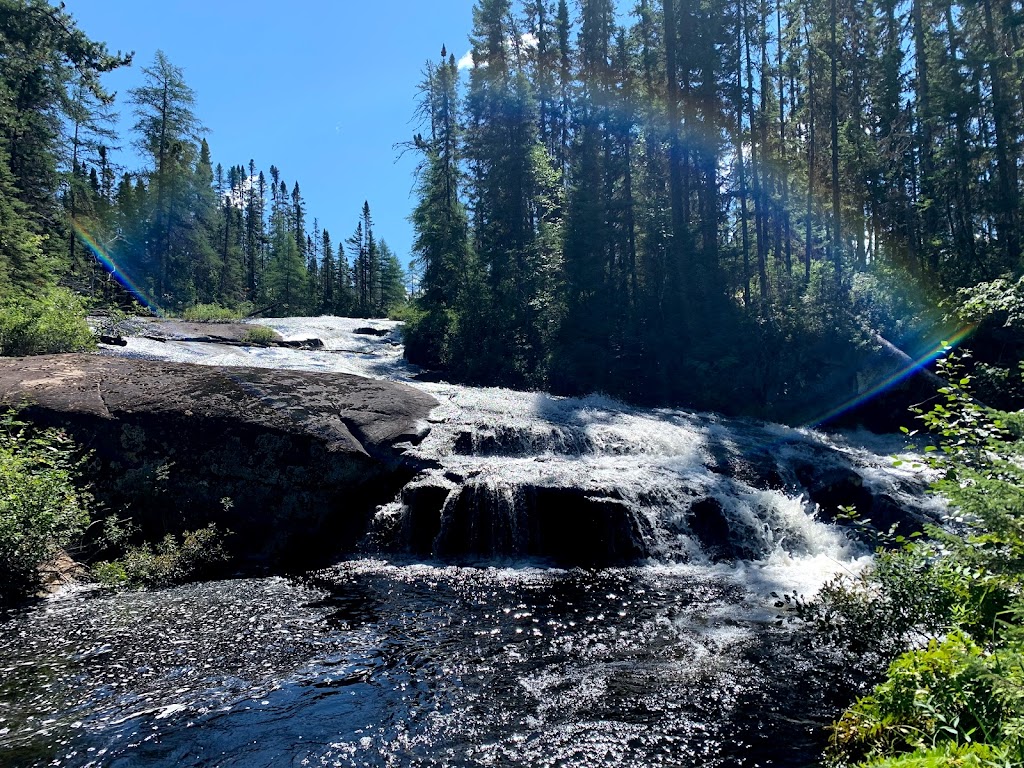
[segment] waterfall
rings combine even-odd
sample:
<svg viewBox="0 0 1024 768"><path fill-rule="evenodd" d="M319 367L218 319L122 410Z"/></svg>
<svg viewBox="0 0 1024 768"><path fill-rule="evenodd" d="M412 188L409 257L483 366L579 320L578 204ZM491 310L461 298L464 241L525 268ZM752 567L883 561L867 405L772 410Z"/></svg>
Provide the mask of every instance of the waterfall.
<svg viewBox="0 0 1024 768"><path fill-rule="evenodd" d="M861 433L831 434L678 409L643 409L601 395L573 398L495 388L478 388L418 380L419 370L403 361L399 323L323 317L260 320L289 340L321 339L322 349L257 348L134 339L112 353L215 365L238 365L349 373L404 382L430 393L442 404L430 415L430 432L420 444L405 446L406 456L424 468L396 499L381 506L367 538L367 548L459 562L538 561L559 565L605 566L646 562L707 564L806 557L851 562L865 551L832 522L840 506L854 506L861 516L886 529L893 524L907 531L939 516L941 503L924 493L927 477L909 461L897 466L891 456L903 448L899 440Z"/></svg>

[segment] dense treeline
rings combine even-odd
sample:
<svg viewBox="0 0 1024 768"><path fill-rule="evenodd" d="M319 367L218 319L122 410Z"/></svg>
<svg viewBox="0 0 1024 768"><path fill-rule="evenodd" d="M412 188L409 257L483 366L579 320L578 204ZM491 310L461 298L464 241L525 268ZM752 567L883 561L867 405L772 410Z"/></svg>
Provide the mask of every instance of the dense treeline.
<svg viewBox="0 0 1024 768"><path fill-rule="evenodd" d="M132 136L120 138L115 131L115 100L100 84L102 73L131 63L131 56L113 55L81 33L67 13L40 0L0 0L0 240L0 283L14 293L60 281L86 295L114 302L126 298L112 273L157 309L173 312L200 303L288 314L385 315L390 307L405 301L404 276L399 260L383 240L376 239L368 203L358 215L357 233L343 242L309 219L298 182L289 185L273 165L268 176L250 160L247 165L215 166L195 108L195 96L180 71L161 51L142 72L143 84L127 93L127 104L135 118ZM115 165L113 155L122 141L132 141L147 166L130 172Z"/></svg>
<svg viewBox="0 0 1024 768"><path fill-rule="evenodd" d="M474 10L471 69L463 94L454 56L427 66L422 89L423 132L414 139L422 154L416 249L424 269L421 317L409 339L410 359L450 369L468 380L551 387L568 392L598 389L649 400L684 400L722 407L740 391L766 405L785 391L797 392L864 320L898 337L912 298L926 296L912 311L966 286L1021 270L1019 148L1024 135L1024 66L1020 57L1021 4L1012 0L879 0L869 3L846 0L639 0L623 25L612 1L480 0ZM709 379L722 389L717 396L706 392Z"/></svg>
<svg viewBox="0 0 1024 768"><path fill-rule="evenodd" d="M404 300L404 277L400 264L385 242L374 239L372 217L367 203L360 214L356 235L337 246L315 218L310 226L299 183L287 184L276 165L269 168L269 177L254 164L213 167L209 148L193 109L195 97L179 70L159 51L153 65L143 69L146 84L129 92L129 101L136 117L134 143L149 162L146 171L123 174L115 186L104 146L99 144L92 168L87 159L74 158L66 205L74 220L97 234L118 265L164 309L210 303L231 307L247 304L262 311L286 315L322 314L384 316L390 306ZM70 261L76 270L83 255L92 279L101 266L71 238Z"/></svg>

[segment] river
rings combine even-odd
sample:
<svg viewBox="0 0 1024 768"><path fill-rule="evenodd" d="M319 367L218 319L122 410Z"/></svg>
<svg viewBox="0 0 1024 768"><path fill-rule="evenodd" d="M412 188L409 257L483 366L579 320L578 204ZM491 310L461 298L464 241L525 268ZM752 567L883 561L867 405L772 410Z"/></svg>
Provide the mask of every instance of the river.
<svg viewBox="0 0 1024 768"><path fill-rule="evenodd" d="M801 644L773 594L812 594L834 574L854 574L870 560L864 547L818 517L800 487L801 467L844 467L880 497L933 511L916 471L889 458L901 441L862 434L833 435L676 410L639 410L600 396L580 399L416 381L416 370L402 362L398 328L385 321L286 318L264 322L289 339L320 338L323 350L237 347L137 339L109 353L198 363L337 371L401 381L428 391L442 404L430 415L430 435L407 451L428 466L415 483L471 486L487 517L468 521L488 531L459 549L448 527L466 523L465 515L442 520L434 551L412 555L402 498L382 504L362 550L327 569L292 578L235 579L147 592L112 593L80 587L0 622L0 764L23 766L399 766L410 765L523 766L801 766L813 764L823 744L822 727L862 681L847 661ZM526 489L571 487L634 509L642 564L615 568L556 568L532 550L523 533ZM693 508L714 500L714 535L694 523ZM355 332L369 324L381 335Z"/></svg>

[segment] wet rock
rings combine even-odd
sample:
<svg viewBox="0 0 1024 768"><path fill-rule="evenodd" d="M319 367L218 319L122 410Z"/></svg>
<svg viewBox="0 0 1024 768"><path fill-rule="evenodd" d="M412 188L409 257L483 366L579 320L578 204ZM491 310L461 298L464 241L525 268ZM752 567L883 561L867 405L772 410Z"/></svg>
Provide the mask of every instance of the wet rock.
<svg viewBox="0 0 1024 768"><path fill-rule="evenodd" d="M347 375L243 368L219 368L91 355L60 355L0 360L0 402L10 405L29 404L22 414L44 425L62 427L93 454L91 473L95 492L111 511L128 508L146 534L154 538L215 523L234 532L228 543L234 550L262 563L296 565L352 547L364 531L375 505L390 499L416 471L403 456L399 444L422 436L434 398L404 385Z"/></svg>
<svg viewBox="0 0 1024 768"><path fill-rule="evenodd" d="M270 339L259 343L264 346L273 346L300 349L321 349L325 346L320 338L312 338L297 340L284 340L278 332L261 325L239 322L193 322L169 319L147 319L138 319L130 334L157 341L171 341L219 344L231 346L248 346L252 345L251 334L254 329L261 328L272 333ZM107 344L115 343L123 347L124 343L110 342L101 337L101 342Z"/></svg>
<svg viewBox="0 0 1024 768"><path fill-rule="evenodd" d="M698 500L690 507L688 523L691 531L701 543L702 547L712 559L716 561L726 559L731 553L732 548L729 525L720 503L711 496Z"/></svg>
<svg viewBox="0 0 1024 768"><path fill-rule="evenodd" d="M323 341L317 338L308 338L310 339L299 340L295 340L275 342L275 346L280 346L298 349L322 349L324 346Z"/></svg>
<svg viewBox="0 0 1024 768"><path fill-rule="evenodd" d="M61 549L49 560L39 567L40 581L40 589L36 596L43 597L59 593L67 587L84 582L88 579L89 573L87 568L73 559L65 550Z"/></svg>
<svg viewBox="0 0 1024 768"><path fill-rule="evenodd" d="M758 451L745 455L732 455L717 457L708 468L710 472L740 481L752 487L764 489L779 489L784 488L786 484L773 455L767 451Z"/></svg>
<svg viewBox="0 0 1024 768"><path fill-rule="evenodd" d="M411 483L401 490L401 499L406 511L403 520L402 540L409 552L418 556L430 556L433 552L434 542L441 529L442 511L447 500L456 487L455 483L442 478L428 476Z"/></svg>
<svg viewBox="0 0 1024 768"><path fill-rule="evenodd" d="M538 524L537 554L562 564L595 567L632 564L649 556L647 545L650 535L646 519L636 514L628 503L612 494L605 496L580 493L575 489L537 487L534 492L534 508Z"/></svg>
<svg viewBox="0 0 1024 768"><path fill-rule="evenodd" d="M352 333L356 334L383 337L388 335L391 333L391 329L385 328L379 328L368 326L353 329Z"/></svg>
<svg viewBox="0 0 1024 768"><path fill-rule="evenodd" d="M837 516L846 509L852 509L861 522L869 522L878 530L887 531L894 525L898 533L907 534L922 530L925 524L939 522L923 511L895 498L889 493L873 489L857 471L847 466L825 466L805 464L796 467L796 476L800 479L805 494L810 501L818 506L821 519L832 522L837 521ZM924 496L925 488L916 489L919 495Z"/></svg>
<svg viewBox="0 0 1024 768"><path fill-rule="evenodd" d="M796 473L809 499L820 507L824 518L832 520L842 507L854 507L861 513L873 507L873 496L865 486L862 478L853 468L840 466L823 467L811 465L801 465L796 468Z"/></svg>
<svg viewBox="0 0 1024 768"><path fill-rule="evenodd" d="M571 487L528 485L511 486L493 482L493 478L477 478L468 482L449 496L442 511L440 529L434 544L434 556L450 559L502 559L539 558L561 566L601 567L632 564L650 555L647 546L650 534L647 524L625 501L608 494Z"/></svg>
<svg viewBox="0 0 1024 768"><path fill-rule="evenodd" d="M200 342L213 343L242 343L257 325L239 322L195 322L166 319L144 319L137 331L137 335L156 340ZM275 330L274 335L276 342L283 342L282 338Z"/></svg>
<svg viewBox="0 0 1024 768"><path fill-rule="evenodd" d="M415 374L411 377L417 381L427 383L439 383L446 382L447 378L445 372L441 371L423 370Z"/></svg>

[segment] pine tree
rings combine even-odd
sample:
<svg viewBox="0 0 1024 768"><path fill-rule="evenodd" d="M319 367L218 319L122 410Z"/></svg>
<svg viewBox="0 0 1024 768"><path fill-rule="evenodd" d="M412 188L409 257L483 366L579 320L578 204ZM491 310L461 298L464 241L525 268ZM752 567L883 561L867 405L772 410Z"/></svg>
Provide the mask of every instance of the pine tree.
<svg viewBox="0 0 1024 768"><path fill-rule="evenodd" d="M380 302L376 312L380 316L387 316L390 311L406 303L405 274L397 256L382 238L379 244L380 260Z"/></svg>
<svg viewBox="0 0 1024 768"><path fill-rule="evenodd" d="M195 145L202 127L194 113L195 95L185 82L182 70L171 63L162 51L157 51L153 65L143 69L146 84L129 92L136 116L137 146L149 157L152 164L149 179L155 191L152 197L154 205L151 215L152 244L148 252L152 262L152 279L158 298L168 297L176 282L187 269L187 265L181 263L184 256L174 238L177 215L185 201L190 166L195 156Z"/></svg>
<svg viewBox="0 0 1024 768"><path fill-rule="evenodd" d="M326 314L340 314L336 297L337 265L335 261L334 250L329 231L325 228L322 233L321 242L321 261L319 273L322 286L322 298L321 311Z"/></svg>
<svg viewBox="0 0 1024 768"><path fill-rule="evenodd" d="M71 265L62 263L76 258L66 218L60 214L58 192L63 181L65 203L72 205L90 194L85 163L95 161L95 139L105 131L104 112L113 99L100 84L101 74L131 62L131 56L110 55L104 46L89 39L63 9L41 0L0 0L0 158L5 168L0 173L0 227L4 232L0 257L0 292L10 287L47 284Z"/></svg>
<svg viewBox="0 0 1024 768"><path fill-rule="evenodd" d="M308 293L306 264L299 250L295 234L294 210L291 206L286 184L280 178L278 169L271 167L272 177L279 181L273 199L273 208L270 220L270 255L265 279L267 298L275 310L283 315L303 315L307 310Z"/></svg>
<svg viewBox="0 0 1024 768"><path fill-rule="evenodd" d="M423 154L418 191L420 199L412 215L416 235L413 247L418 263L422 265L421 295L417 303L425 312L425 317L407 332L406 356L411 362L436 368L450 366L454 318L464 292L464 280L469 268L469 241L468 218L460 198L460 134L458 122L458 72L454 56L445 58L443 49L441 60L436 67L428 64L425 79L421 87L422 101L420 109L430 127L430 140L418 134L413 145Z"/></svg>

